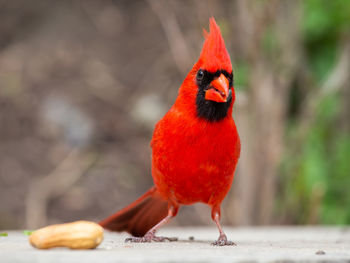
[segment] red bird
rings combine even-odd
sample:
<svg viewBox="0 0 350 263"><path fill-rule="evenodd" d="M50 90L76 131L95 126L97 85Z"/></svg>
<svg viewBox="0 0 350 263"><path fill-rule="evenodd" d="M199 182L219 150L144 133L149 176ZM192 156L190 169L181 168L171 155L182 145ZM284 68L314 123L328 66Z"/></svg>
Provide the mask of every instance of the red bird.
<svg viewBox="0 0 350 263"><path fill-rule="evenodd" d="M228 240L220 224L220 205L231 187L237 162L240 155L240 141L232 115L235 94L233 86L233 75L231 61L219 28L214 19L210 18L210 33L204 32L206 37L199 59L185 79L179 90L178 96L174 104L166 114L156 125L151 143L152 151L152 174L155 186L134 202L120 211L100 222L101 227L114 231L126 231L135 236L125 241L140 242L162 241L169 238L155 236L155 232L177 214L180 205L188 205L198 202L208 204L211 208L211 216L219 229L220 235L213 245L234 245L234 243Z"/></svg>

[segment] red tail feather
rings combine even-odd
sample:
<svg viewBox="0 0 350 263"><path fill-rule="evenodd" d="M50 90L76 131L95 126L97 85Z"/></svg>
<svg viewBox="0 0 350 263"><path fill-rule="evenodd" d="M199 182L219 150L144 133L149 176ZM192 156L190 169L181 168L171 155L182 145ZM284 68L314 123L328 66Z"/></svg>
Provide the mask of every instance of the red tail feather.
<svg viewBox="0 0 350 263"><path fill-rule="evenodd" d="M154 186L138 199L126 207L98 223L103 227L112 231L117 231L119 232L124 231L128 232L134 236L142 236L150 229L165 217L167 216L168 210L168 203L161 198L158 193L156 188Z"/></svg>

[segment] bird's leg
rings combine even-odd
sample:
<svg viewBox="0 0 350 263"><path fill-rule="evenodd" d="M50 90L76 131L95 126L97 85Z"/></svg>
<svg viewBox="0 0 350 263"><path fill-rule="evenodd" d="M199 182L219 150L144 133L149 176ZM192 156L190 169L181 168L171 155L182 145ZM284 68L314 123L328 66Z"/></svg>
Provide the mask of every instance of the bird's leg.
<svg viewBox="0 0 350 263"><path fill-rule="evenodd" d="M236 245L235 243L229 240L227 240L227 237L224 232L221 226L220 221L220 207L214 207L212 210L212 218L215 222L218 228L220 235L218 239L212 243L212 245L217 246L232 246Z"/></svg>
<svg viewBox="0 0 350 263"><path fill-rule="evenodd" d="M155 234L158 229L164 225L173 217L177 214L178 208L179 207L170 207L168 211L168 215L164 218L158 223L154 226L142 237L131 237L126 239L125 242L129 242L142 243L154 241L157 242L171 241L169 242L176 241L179 239L176 237L168 237L156 236Z"/></svg>

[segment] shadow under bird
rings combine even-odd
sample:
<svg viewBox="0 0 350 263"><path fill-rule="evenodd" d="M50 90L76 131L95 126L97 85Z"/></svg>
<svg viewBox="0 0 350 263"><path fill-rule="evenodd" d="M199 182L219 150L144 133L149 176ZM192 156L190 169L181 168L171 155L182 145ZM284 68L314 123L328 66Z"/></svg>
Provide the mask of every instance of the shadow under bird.
<svg viewBox="0 0 350 263"><path fill-rule="evenodd" d="M114 231L126 231L134 236L125 240L132 242L144 242L174 240L170 238L156 236L156 231L176 215L181 205L190 205L197 202L208 204L211 208L211 217L216 224L220 233L219 238L212 245L235 245L232 241L228 240L220 224L220 205L231 187L237 162L240 155L240 140L232 114L235 95L233 84L233 74L231 61L219 28L214 19L210 18L210 33L204 31L205 41L199 58L185 79L179 90L177 99L174 104L166 114L156 125L151 143L152 151L152 174L154 182L154 186L138 199L120 211L100 222L101 227Z"/></svg>

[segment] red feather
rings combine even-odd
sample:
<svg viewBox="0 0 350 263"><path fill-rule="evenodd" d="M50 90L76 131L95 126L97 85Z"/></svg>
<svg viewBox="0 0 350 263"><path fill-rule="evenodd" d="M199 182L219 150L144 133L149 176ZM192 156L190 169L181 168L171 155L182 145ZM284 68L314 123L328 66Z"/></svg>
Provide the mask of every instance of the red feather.
<svg viewBox="0 0 350 263"><path fill-rule="evenodd" d="M210 18L210 33L208 33L204 30L205 41L202 50L199 61L198 62L203 64L206 69L210 71L215 71L220 68L226 70L231 73L232 69L232 65L231 62L230 57L225 46L224 40L221 34L219 26L215 22L214 18Z"/></svg>
<svg viewBox="0 0 350 263"><path fill-rule="evenodd" d="M144 195L126 207L115 214L105 219L99 223L101 226L109 230L116 231L126 231L130 233L134 236L143 236L150 228L156 224L167 215L168 205L166 201L162 200L157 192L155 187L150 188Z"/></svg>
<svg viewBox="0 0 350 263"><path fill-rule="evenodd" d="M231 88L232 100L226 115L222 120L212 122L197 116L196 99L198 92L198 86L196 82L196 75L199 69L215 72L224 70L231 74L232 70L231 62L218 26L213 18L210 18L210 32L205 34L206 39L199 59L187 76L181 86L175 103L168 112L156 125L151 144L152 148L152 171L155 187L133 203L116 214L101 222L102 226L112 230L121 231L125 230L134 235L142 235L154 225L167 215L167 204L175 208L175 212L170 215L175 215L180 205L187 205L197 202L203 202L212 207L212 216L215 221L216 215L220 216L220 205L230 188L233 179L236 166L240 153L240 141L232 115L232 110L235 97L233 88ZM220 230L222 226L216 221Z"/></svg>

